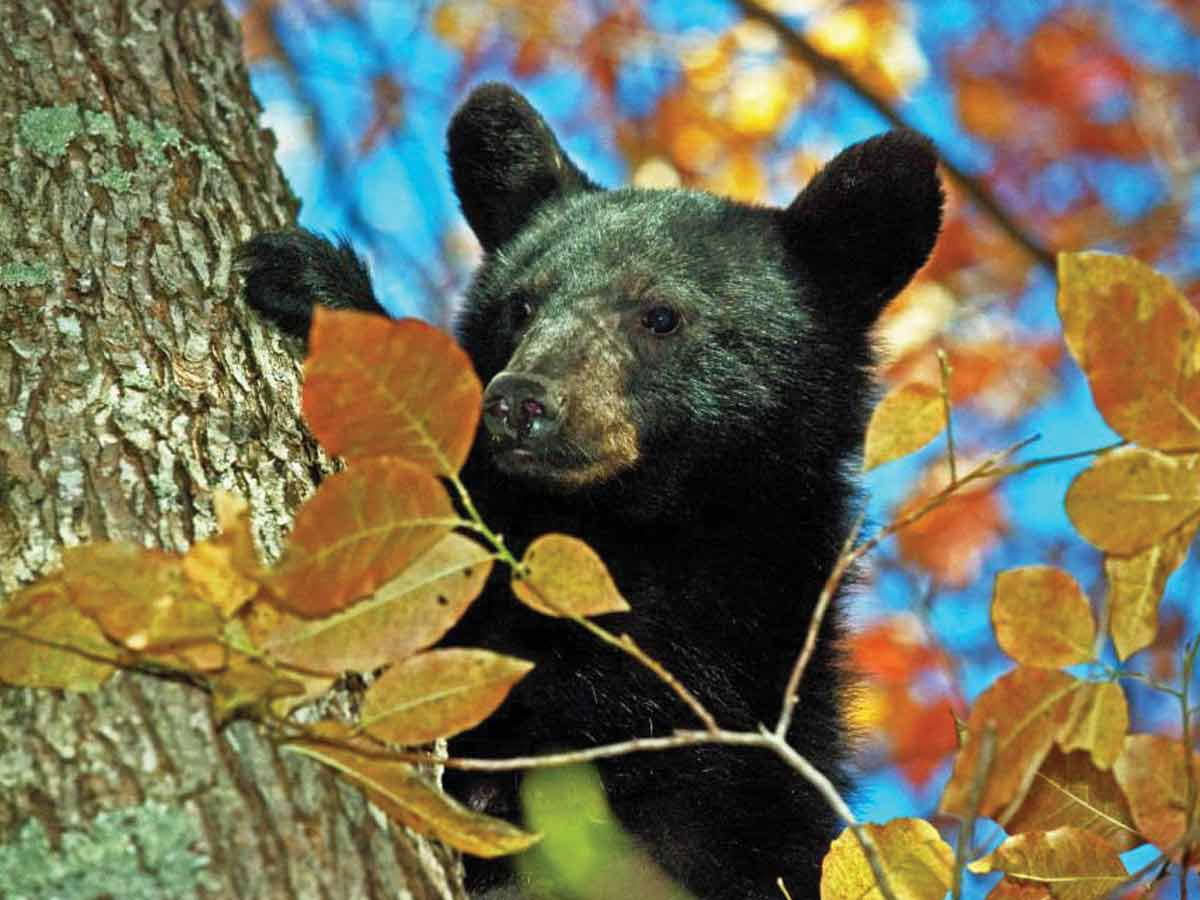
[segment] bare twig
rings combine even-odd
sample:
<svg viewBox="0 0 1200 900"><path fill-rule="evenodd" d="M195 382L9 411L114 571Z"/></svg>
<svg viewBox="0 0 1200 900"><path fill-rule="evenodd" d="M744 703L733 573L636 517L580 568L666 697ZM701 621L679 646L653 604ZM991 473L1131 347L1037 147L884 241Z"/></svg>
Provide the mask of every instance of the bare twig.
<svg viewBox="0 0 1200 900"><path fill-rule="evenodd" d="M952 371L947 355L943 349L938 347L937 354L940 370L940 393L942 402L947 438L947 453L951 484L957 483L957 468L949 389Z"/></svg>
<svg viewBox="0 0 1200 900"><path fill-rule="evenodd" d="M994 723L988 722L981 737L980 749L968 794L968 813L961 823L956 844L952 891L953 900L960 900L962 893L962 875L973 846L974 827L986 783L993 763L996 743L996 731Z"/></svg>
<svg viewBox="0 0 1200 900"><path fill-rule="evenodd" d="M755 19L774 31L786 48L815 71L845 84L894 127L911 128L894 107L839 61L822 53L784 19L755 0L734 0L735 5L749 18ZM1052 274L1056 272L1055 254L1018 224L1014 216L1000 204L984 183L942 156L940 161L943 169L996 225L1031 256L1043 268Z"/></svg>

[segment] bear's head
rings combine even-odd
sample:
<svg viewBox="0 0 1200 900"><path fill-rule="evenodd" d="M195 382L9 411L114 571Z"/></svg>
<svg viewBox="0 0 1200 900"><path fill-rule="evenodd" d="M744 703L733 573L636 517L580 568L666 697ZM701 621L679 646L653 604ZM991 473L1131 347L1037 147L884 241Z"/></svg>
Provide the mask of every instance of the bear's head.
<svg viewBox="0 0 1200 900"><path fill-rule="evenodd" d="M881 310L927 259L940 226L943 197L931 143L913 132L894 131L850 147L828 164L785 209L752 206L693 190L600 189L570 160L543 119L523 97L505 85L487 84L474 91L451 121L448 137L451 174L461 207L486 254L458 321L459 336L485 383L486 454L499 471L532 490L560 496L621 490L643 510L671 510L680 496L703 497L706 485L720 484L718 504L744 505L745 497L796 484L795 496L767 496L766 501L818 499L822 480L843 481L845 462L858 451L870 401L871 327Z"/></svg>

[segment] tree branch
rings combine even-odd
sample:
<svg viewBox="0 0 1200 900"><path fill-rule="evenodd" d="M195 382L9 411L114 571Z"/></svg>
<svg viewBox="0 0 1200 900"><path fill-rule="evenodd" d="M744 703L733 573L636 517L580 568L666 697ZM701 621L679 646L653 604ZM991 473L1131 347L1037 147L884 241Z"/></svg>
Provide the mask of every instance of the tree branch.
<svg viewBox="0 0 1200 900"><path fill-rule="evenodd" d="M746 17L760 22L772 30L791 53L815 71L846 85L894 127L912 129L893 106L838 60L824 54L781 17L754 0L732 0ZM998 201L981 179L969 174L952 162L943 154L939 154L942 167L947 174L1001 230L1032 257L1037 264L1052 274L1056 272L1055 254L1038 239L1020 226L1013 215Z"/></svg>

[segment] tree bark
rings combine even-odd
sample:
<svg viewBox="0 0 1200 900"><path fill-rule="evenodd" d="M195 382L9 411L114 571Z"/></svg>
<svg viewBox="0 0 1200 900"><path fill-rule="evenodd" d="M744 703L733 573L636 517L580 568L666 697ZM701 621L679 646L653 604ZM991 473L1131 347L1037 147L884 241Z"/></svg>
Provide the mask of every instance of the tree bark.
<svg viewBox="0 0 1200 900"><path fill-rule="evenodd" d="M0 596L56 567L62 545L114 539L179 551L215 530L211 493L221 487L250 499L258 538L267 556L275 556L293 511L328 465L299 423L298 366L284 345L243 308L232 266L234 250L250 233L291 223L298 207L273 159L274 138L258 128L236 28L219 2L12 0L0 5L0 143L8 160L0 170L0 564ZM78 894L57 885L58 896L319 898L462 897L453 853L391 826L327 769L277 750L249 723L216 731L201 691L143 676L120 674L93 696L0 688L0 886L31 893L79 868Z"/></svg>

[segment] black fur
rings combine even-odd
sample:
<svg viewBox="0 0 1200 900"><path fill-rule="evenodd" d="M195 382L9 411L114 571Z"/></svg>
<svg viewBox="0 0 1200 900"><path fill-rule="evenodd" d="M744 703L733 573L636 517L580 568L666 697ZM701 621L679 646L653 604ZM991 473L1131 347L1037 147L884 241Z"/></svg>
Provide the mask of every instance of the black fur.
<svg viewBox="0 0 1200 900"><path fill-rule="evenodd" d="M489 391L484 403L509 414L511 375L546 389L532 411L557 418L545 438L509 418L478 437L463 476L485 518L519 552L536 535L554 530L583 537L604 557L634 612L606 623L627 632L694 691L725 727L750 730L777 717L785 679L804 639L811 610L846 534L857 496L850 471L859 450L871 397L869 325L926 258L939 228L942 197L930 144L914 134L894 133L857 145L837 157L786 210L748 206L694 191L599 190L570 162L539 115L512 89L490 84L477 90L456 114L450 129L451 172L465 213L488 253L469 293L456 331ZM775 900L779 875L796 898L817 897L820 861L839 825L821 798L769 753L714 746L610 759L599 766L614 812L643 849L700 900ZM630 660L563 622L542 618L515 603L500 572L448 641L498 649L536 661L537 667L491 720L451 744L457 755L508 756L664 734L698 724L672 693ZM354 254L297 232L256 238L244 251L248 300L286 329L300 333L314 303L378 309ZM836 613L828 621L804 682L790 742L844 789L847 742L839 708L843 687ZM515 817L518 775L482 776L448 772L448 788L478 808ZM520 897L505 863L468 860L468 880L474 892ZM665 337L649 329L665 307L679 324Z"/></svg>

